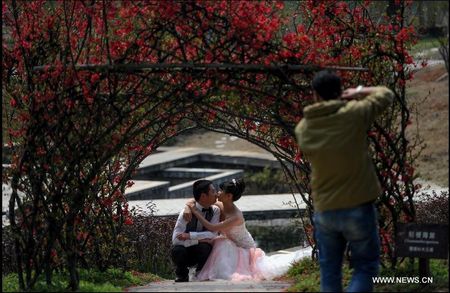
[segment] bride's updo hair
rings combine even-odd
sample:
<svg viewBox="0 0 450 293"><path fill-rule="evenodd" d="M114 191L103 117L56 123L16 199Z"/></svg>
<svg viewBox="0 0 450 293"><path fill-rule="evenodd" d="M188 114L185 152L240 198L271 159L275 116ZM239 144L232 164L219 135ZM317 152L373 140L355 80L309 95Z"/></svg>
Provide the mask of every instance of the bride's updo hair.
<svg viewBox="0 0 450 293"><path fill-rule="evenodd" d="M222 191L226 193L231 193L233 197L233 201L237 201L241 196L245 189L245 183L242 177L239 179L233 179L230 181L225 182L220 184L219 186Z"/></svg>

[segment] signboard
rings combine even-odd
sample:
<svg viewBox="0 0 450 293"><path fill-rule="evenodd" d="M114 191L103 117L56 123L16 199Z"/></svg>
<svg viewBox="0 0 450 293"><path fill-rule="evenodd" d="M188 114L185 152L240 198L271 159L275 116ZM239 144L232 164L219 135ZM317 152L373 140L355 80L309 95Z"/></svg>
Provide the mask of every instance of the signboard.
<svg viewBox="0 0 450 293"><path fill-rule="evenodd" d="M444 259L448 259L448 225L434 224L399 223L398 222L397 227L396 240L395 238L396 245L395 254L399 257L437 258Z"/></svg>

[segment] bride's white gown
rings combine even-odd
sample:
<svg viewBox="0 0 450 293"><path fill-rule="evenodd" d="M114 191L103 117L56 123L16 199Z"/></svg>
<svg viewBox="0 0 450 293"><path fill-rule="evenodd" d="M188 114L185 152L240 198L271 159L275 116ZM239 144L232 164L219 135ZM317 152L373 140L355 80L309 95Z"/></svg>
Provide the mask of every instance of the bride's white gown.
<svg viewBox="0 0 450 293"><path fill-rule="evenodd" d="M271 279L282 275L286 273L292 263L306 257L311 256L311 248L303 249L285 254L278 254L267 256L261 249L256 247L253 237L247 230L244 223L233 227L226 232L224 236L220 236L214 240L212 251L208 259L203 268L196 278L198 280L211 280L220 279L237 281L255 279L259 280L264 279Z"/></svg>

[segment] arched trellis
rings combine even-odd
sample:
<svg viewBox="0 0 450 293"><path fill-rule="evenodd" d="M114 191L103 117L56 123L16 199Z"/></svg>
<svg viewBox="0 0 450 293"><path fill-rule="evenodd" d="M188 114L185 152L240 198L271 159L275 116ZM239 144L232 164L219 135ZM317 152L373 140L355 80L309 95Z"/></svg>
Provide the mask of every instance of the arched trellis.
<svg viewBox="0 0 450 293"><path fill-rule="evenodd" d="M396 92L396 103L370 134L378 174L385 187L379 206L390 209L386 215L383 238L388 244L386 254L395 266L395 257L389 237L395 230L396 216L414 218L412 169L408 164L410 148L404 134L409 117L404 90L404 81L409 78L404 64L411 63L405 47L412 34L403 21L404 3L396 14L382 23L372 21L365 2L306 1L292 12L294 17L302 15L302 24L285 33L284 29L291 24L281 22L282 4L275 2L232 1L146 2L90 1L58 2L9 0L3 6L4 29L3 93L11 111L5 114L13 153L11 168L6 180L10 181L13 190L10 203L9 217L15 237L20 289L31 289L42 270L49 284L57 258L54 251L62 253L70 275L70 287L75 290L78 286L77 264L81 261L103 268L107 259L120 261L120 233L123 225L130 222L130 213L123 195L132 172L146 156L172 136L197 124L237 135L261 146L265 138L267 147L292 166L285 168L296 182L308 182L308 166L295 146L292 135L293 125L301 119L301 109L308 101L311 72L298 68L302 78L275 64L319 64L324 67L336 64L367 67L369 72L341 72L346 86L362 83L385 84ZM134 73L84 70L76 66L80 63L122 67L126 64L184 66L183 70L141 70ZM224 64L240 70L219 70ZM297 190L308 192L307 186L297 185ZM204 68L194 70L194 64L206 64ZM26 195L23 201L18 195L19 190ZM269 74L257 74L262 67ZM53 64L36 70L41 64Z"/></svg>
<svg viewBox="0 0 450 293"><path fill-rule="evenodd" d="M334 66L321 67L317 65L281 64L266 65L252 64L161 64L129 64L107 65L82 64L73 66L76 70L96 72L103 74L122 74L135 75L145 73L149 84L155 77L159 79L159 74L182 74L200 83L204 79L216 79L215 88L210 90L206 96L198 97L192 105L200 110L192 110L186 109L185 118L194 124L189 123L184 126L181 120L174 135L175 136L194 126L214 131L237 136L264 149L274 155L281 164L286 175L289 180L292 191L300 194L307 207L310 223L312 223L313 209L309 186L309 162L301 160L294 161L296 154L276 141L258 139L257 135L250 133L248 127L241 127L243 123L224 121L224 117L218 117L212 120L202 118L212 113L219 116L225 115L228 120L243 119L251 123L268 124L294 138L295 121L283 122L281 116L274 120L273 115L257 115L253 112L231 112L224 107L217 107L214 103L219 98L225 105L229 96L236 96L237 91L252 96L257 100L263 100L269 97L282 101L282 97L296 92L303 93L310 90L308 80L314 72L325 69L340 71L367 72L368 68L356 67ZM242 77L244 74L248 80L256 80L256 75L265 76L265 86L255 83L253 88L248 85L242 86L233 82ZM191 93L181 93L173 103L183 104L183 100L191 98ZM35 66L32 70L39 71L52 70L51 64L43 66ZM308 243L315 248L311 233L307 233ZM300 209L295 196L293 196L294 204ZM292 113L296 115L301 114L301 108L297 108L298 113ZM305 231L310 224L303 223ZM236 99L241 103L239 95ZM130 92L123 95L132 95ZM284 103L290 102L287 99Z"/></svg>
<svg viewBox="0 0 450 293"><path fill-rule="evenodd" d="M185 93L181 92L174 103L193 106L192 110L187 108L185 117L180 122L182 126L184 119L194 122L194 126L240 137L272 153L280 162L294 192L299 193L307 206L310 223L303 223L305 231L312 222L313 208L309 185L310 165L300 156L301 150L296 149L295 144L284 143L276 140L280 135L268 139L260 136L268 134L256 131L256 126L252 127L247 124L262 125L269 125L277 130L285 133L285 137L293 141L296 120L284 121L282 116L278 112L280 105L273 105L286 103L288 108L292 106L292 95L309 93L309 82L316 71L324 69L329 69L337 71L367 72L368 68L356 67L334 66L323 67L316 65L282 64L268 66L256 64L154 64L88 65L75 65L76 70L98 72L104 74L132 74L146 73L146 79L159 78L159 74L180 74L189 77L191 81L201 82L205 79L215 79L216 83L209 91L201 96L195 96L189 91ZM383 125L377 122L374 127L380 136L369 135L373 145L373 149L382 156L385 151L383 147L389 148L394 155L392 160L384 167L390 171L396 163L396 176L401 176L402 159L405 154L401 154L396 145L400 139L395 142L391 139L392 134L385 130ZM234 105L227 109L226 102L230 97L234 97L239 108L244 102L240 96L249 96L254 100L250 102L260 106L269 97L275 100L265 111L261 108L241 112L235 110ZM406 188L409 207L402 207L408 216L412 217L413 213L412 195L414 190ZM176 131L172 132L174 136L192 127L188 122L184 127L176 125ZM309 104L304 99L299 99L300 104L297 109L296 117L301 117L303 106ZM254 84L241 85L234 82L244 76L247 81L255 80ZM401 115L408 115L408 109L404 103L400 103ZM52 66L34 66L35 71L49 70ZM378 176L387 187L386 178L381 174L385 171L380 168ZM256 75L264 75L264 86L257 82ZM313 254L316 253L312 234L308 234L308 241L314 247ZM398 186L390 186L399 194L405 192ZM381 137L389 144L384 146L377 141ZM395 117L391 116L385 119L390 125ZM385 190L385 194L393 194L391 190ZM391 215L395 218L395 211L391 208ZM290 98L284 100L285 95ZM190 104L189 99L195 101ZM207 115L214 115L213 119ZM299 206L293 197L295 204Z"/></svg>

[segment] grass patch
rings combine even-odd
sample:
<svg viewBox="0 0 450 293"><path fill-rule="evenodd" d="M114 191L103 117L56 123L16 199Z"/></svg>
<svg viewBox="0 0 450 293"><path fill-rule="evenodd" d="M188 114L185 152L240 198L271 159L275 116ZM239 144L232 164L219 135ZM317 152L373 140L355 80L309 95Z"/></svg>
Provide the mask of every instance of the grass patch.
<svg viewBox="0 0 450 293"><path fill-rule="evenodd" d="M425 38L418 40L418 41L413 47L412 45L411 52L412 54L416 54L422 52L422 51L431 49L439 46L438 39L436 38Z"/></svg>
<svg viewBox="0 0 450 293"><path fill-rule="evenodd" d="M314 261L311 259L307 258L298 263L291 267L286 276L295 282L288 290L288 292L320 292L320 270L318 262ZM344 265L343 270L343 280L344 288L349 284L351 276L351 272L347 265Z"/></svg>
<svg viewBox="0 0 450 293"><path fill-rule="evenodd" d="M374 291L377 292L435 292L437 291L448 292L449 285L448 276L448 261L431 259L430 262L430 269L434 283L428 284L423 284L411 283L407 284L403 283L375 284ZM311 259L305 259L291 267L286 276L287 279L294 283L288 290L288 292L320 292L320 273L319 264ZM418 261L416 258L413 264L408 259L398 265L395 270L388 268L381 268L380 276L389 277L418 277ZM343 286L344 290L349 285L352 271L349 267L347 262L343 267Z"/></svg>
<svg viewBox="0 0 450 293"><path fill-rule="evenodd" d="M302 262L297 263L290 268L286 276L294 280L295 284L288 289L288 292L305 292L320 291L320 276L319 267L318 263L309 258L301 261Z"/></svg>
<svg viewBox="0 0 450 293"><path fill-rule="evenodd" d="M103 272L91 269L90 270L80 269L79 272L80 281L79 288L79 292L121 292L128 287L145 285L151 282L162 280L163 279L153 274L130 271L123 272L122 270L113 268ZM52 285L48 286L45 281L45 276L41 275L38 280L33 291L44 292L68 292L68 275L65 273L54 273L52 280ZM18 292L19 290L18 279L17 274L11 274L2 277L2 292Z"/></svg>
<svg viewBox="0 0 450 293"><path fill-rule="evenodd" d="M449 285L448 276L448 260L442 260L430 259L430 270L433 283L428 284L406 283L380 284L375 285L375 292L432 292L441 291L448 292ZM419 271L418 259L414 259L412 263L408 258L394 270L389 268L383 268L380 273L380 276L389 277L419 277L418 271Z"/></svg>
<svg viewBox="0 0 450 293"><path fill-rule="evenodd" d="M413 46L410 50L410 54L415 58L422 59L442 59L442 57L438 51L437 50L433 51L429 50L435 48L440 48L439 38L428 37L430 38L425 38L418 41L418 43Z"/></svg>

